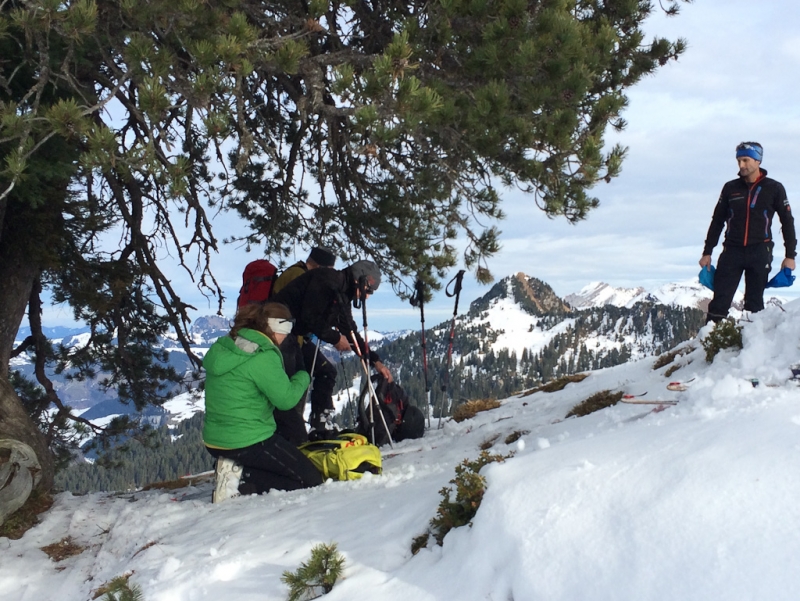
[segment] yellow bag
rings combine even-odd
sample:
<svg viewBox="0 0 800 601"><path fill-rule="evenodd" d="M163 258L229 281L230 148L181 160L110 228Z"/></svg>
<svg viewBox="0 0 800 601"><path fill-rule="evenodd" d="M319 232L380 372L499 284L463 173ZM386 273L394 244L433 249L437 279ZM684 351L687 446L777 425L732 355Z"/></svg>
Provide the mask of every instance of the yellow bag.
<svg viewBox="0 0 800 601"><path fill-rule="evenodd" d="M299 450L304 453L321 473L324 479L332 478L336 480L351 480L360 479L365 472L370 472L374 474L382 474L382 461L380 451L375 445L369 444L365 436L354 433L341 433L331 439L304 443L299 446Z"/></svg>

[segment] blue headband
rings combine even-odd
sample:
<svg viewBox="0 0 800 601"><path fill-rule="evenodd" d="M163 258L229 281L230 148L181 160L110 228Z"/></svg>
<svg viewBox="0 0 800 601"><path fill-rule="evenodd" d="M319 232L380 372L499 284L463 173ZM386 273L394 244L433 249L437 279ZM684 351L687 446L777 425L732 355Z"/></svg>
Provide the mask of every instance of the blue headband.
<svg viewBox="0 0 800 601"><path fill-rule="evenodd" d="M763 149L760 145L753 143L743 143L736 147L736 158L749 157L756 161L761 162L763 158Z"/></svg>

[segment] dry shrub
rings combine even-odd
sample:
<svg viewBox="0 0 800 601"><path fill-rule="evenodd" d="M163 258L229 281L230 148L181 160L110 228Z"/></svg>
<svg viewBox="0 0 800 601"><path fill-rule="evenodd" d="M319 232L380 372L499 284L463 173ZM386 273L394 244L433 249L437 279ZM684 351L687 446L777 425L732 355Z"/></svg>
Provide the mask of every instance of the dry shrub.
<svg viewBox="0 0 800 601"><path fill-rule="evenodd" d="M664 374L665 377L668 378L671 376L683 366L675 364L668 369L667 369Z"/></svg>
<svg viewBox="0 0 800 601"><path fill-rule="evenodd" d="M672 363L679 354L680 351L674 350L669 352L668 352L661 355L656 359L653 365L652 369L657 370L663 367Z"/></svg>
<svg viewBox="0 0 800 601"><path fill-rule="evenodd" d="M43 547L40 549L44 552L55 562L59 562L70 557L78 555L84 551L85 547L76 544L69 536L59 541Z"/></svg>
<svg viewBox="0 0 800 601"><path fill-rule="evenodd" d="M158 544L159 541L150 541L150 542L146 544L135 552L132 557L134 557L146 550Z"/></svg>
<svg viewBox="0 0 800 601"><path fill-rule="evenodd" d="M566 416L568 418L574 416L585 416L597 411L616 404L623 397L623 391L613 392L609 390L605 390L594 394L571 409Z"/></svg>
<svg viewBox="0 0 800 601"><path fill-rule="evenodd" d="M413 538L411 548L412 555L416 555L421 549L426 548L430 537L430 532L426 532L420 535Z"/></svg>
<svg viewBox="0 0 800 601"><path fill-rule="evenodd" d="M485 440L479 445L479 449L485 451L489 449L493 446L500 436L500 434L496 434Z"/></svg>
<svg viewBox="0 0 800 601"><path fill-rule="evenodd" d="M678 357L689 353L694 350L694 346L688 345L678 349L674 349L659 356L654 363L652 369L657 370L673 362ZM672 366L674 367L669 369L676 369L680 366Z"/></svg>
<svg viewBox="0 0 800 601"><path fill-rule="evenodd" d="M482 400L472 400L458 406L453 412L452 419L457 422L461 422L474 417L477 413L494 409L500 407L501 403L494 399L484 399Z"/></svg>
<svg viewBox="0 0 800 601"><path fill-rule="evenodd" d="M588 372L564 376L550 381L538 387L525 392L519 396L529 396L538 392L546 392L550 393L562 390L570 383L577 382L581 382L589 376Z"/></svg>
<svg viewBox="0 0 800 601"><path fill-rule="evenodd" d="M13 540L21 538L27 531L38 523L38 515L50 509L53 503L53 499L50 494L37 491L33 491L23 506L7 518L0 526L0 537L6 537Z"/></svg>
<svg viewBox="0 0 800 601"><path fill-rule="evenodd" d="M504 442L507 445L512 444L517 441L521 437L530 433L530 431L526 430L519 430L513 432L507 436Z"/></svg>
<svg viewBox="0 0 800 601"><path fill-rule="evenodd" d="M212 470L210 471L188 477L184 476L174 480L151 483L142 487L143 491L153 490L157 489L164 490L174 490L196 485L196 484L213 480L215 472Z"/></svg>
<svg viewBox="0 0 800 601"><path fill-rule="evenodd" d="M93 591L92 600L97 599L104 595L104 601L124 601L122 600L140 601L144 599L139 585L130 585L129 579L133 574L133 572L126 572L126 573L111 580Z"/></svg>

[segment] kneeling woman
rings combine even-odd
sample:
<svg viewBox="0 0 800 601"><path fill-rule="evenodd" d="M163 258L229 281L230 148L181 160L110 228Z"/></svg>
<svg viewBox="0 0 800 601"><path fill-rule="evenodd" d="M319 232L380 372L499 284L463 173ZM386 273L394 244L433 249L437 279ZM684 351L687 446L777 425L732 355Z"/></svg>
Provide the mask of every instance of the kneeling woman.
<svg viewBox="0 0 800 601"><path fill-rule="evenodd" d="M203 439L208 450L217 460L217 481L213 502L219 502L240 492L247 494L267 492L272 489L289 490L312 487L322 483L321 475L311 462L293 445L277 434L273 412L275 408L285 410L293 408L301 399L309 384L309 374L300 370L290 378L285 373L279 345L291 331L293 321L288 308L281 304L268 303L263 305L248 305L238 309L230 335L219 338L211 347L202 362L206 372L205 392L206 406Z"/></svg>

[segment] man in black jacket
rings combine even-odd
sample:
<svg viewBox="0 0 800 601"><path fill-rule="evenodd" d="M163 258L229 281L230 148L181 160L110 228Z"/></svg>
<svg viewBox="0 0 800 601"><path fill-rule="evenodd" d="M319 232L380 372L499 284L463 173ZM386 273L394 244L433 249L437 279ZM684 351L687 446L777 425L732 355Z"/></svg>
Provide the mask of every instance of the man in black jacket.
<svg viewBox="0 0 800 601"><path fill-rule="evenodd" d="M355 340L361 355L365 354L366 346L353 319L350 304L353 300L362 300L362 295L368 296L379 287L381 276L377 265L371 261L359 261L342 270L318 269L308 271L297 277L271 298L271 302L283 303L289 308L296 322L291 333L303 337L302 354L307 369L314 365L311 398L311 428L315 431L329 430L334 410L332 396L337 373L336 367L321 353L316 354L317 346L308 338L312 333L322 341L332 344L339 352L351 351ZM368 354L370 364L391 382L392 376L375 352L370 350Z"/></svg>
<svg viewBox="0 0 800 601"><path fill-rule="evenodd" d="M336 256L332 251L324 247L313 247L308 257L305 261L299 261L285 270L275 281L273 285L271 294L275 295L294 279L303 273L318 268L331 268L335 266Z"/></svg>
<svg viewBox="0 0 800 601"><path fill-rule="evenodd" d="M796 238L792 214L784 186L775 180L767 177L767 171L760 167L763 156L763 148L758 142L743 142L736 147L736 156L739 168L739 177L724 184L709 227L702 256L698 264L709 269L712 261L711 255L724 226L727 225L722 253L719 258L714 278L714 296L708 307L708 319L717 322L726 318L743 272L745 277L744 310L757 313L764 308L763 294L771 267L774 244L771 233L772 217L777 213L781 223L786 256L780 267L795 270Z"/></svg>

